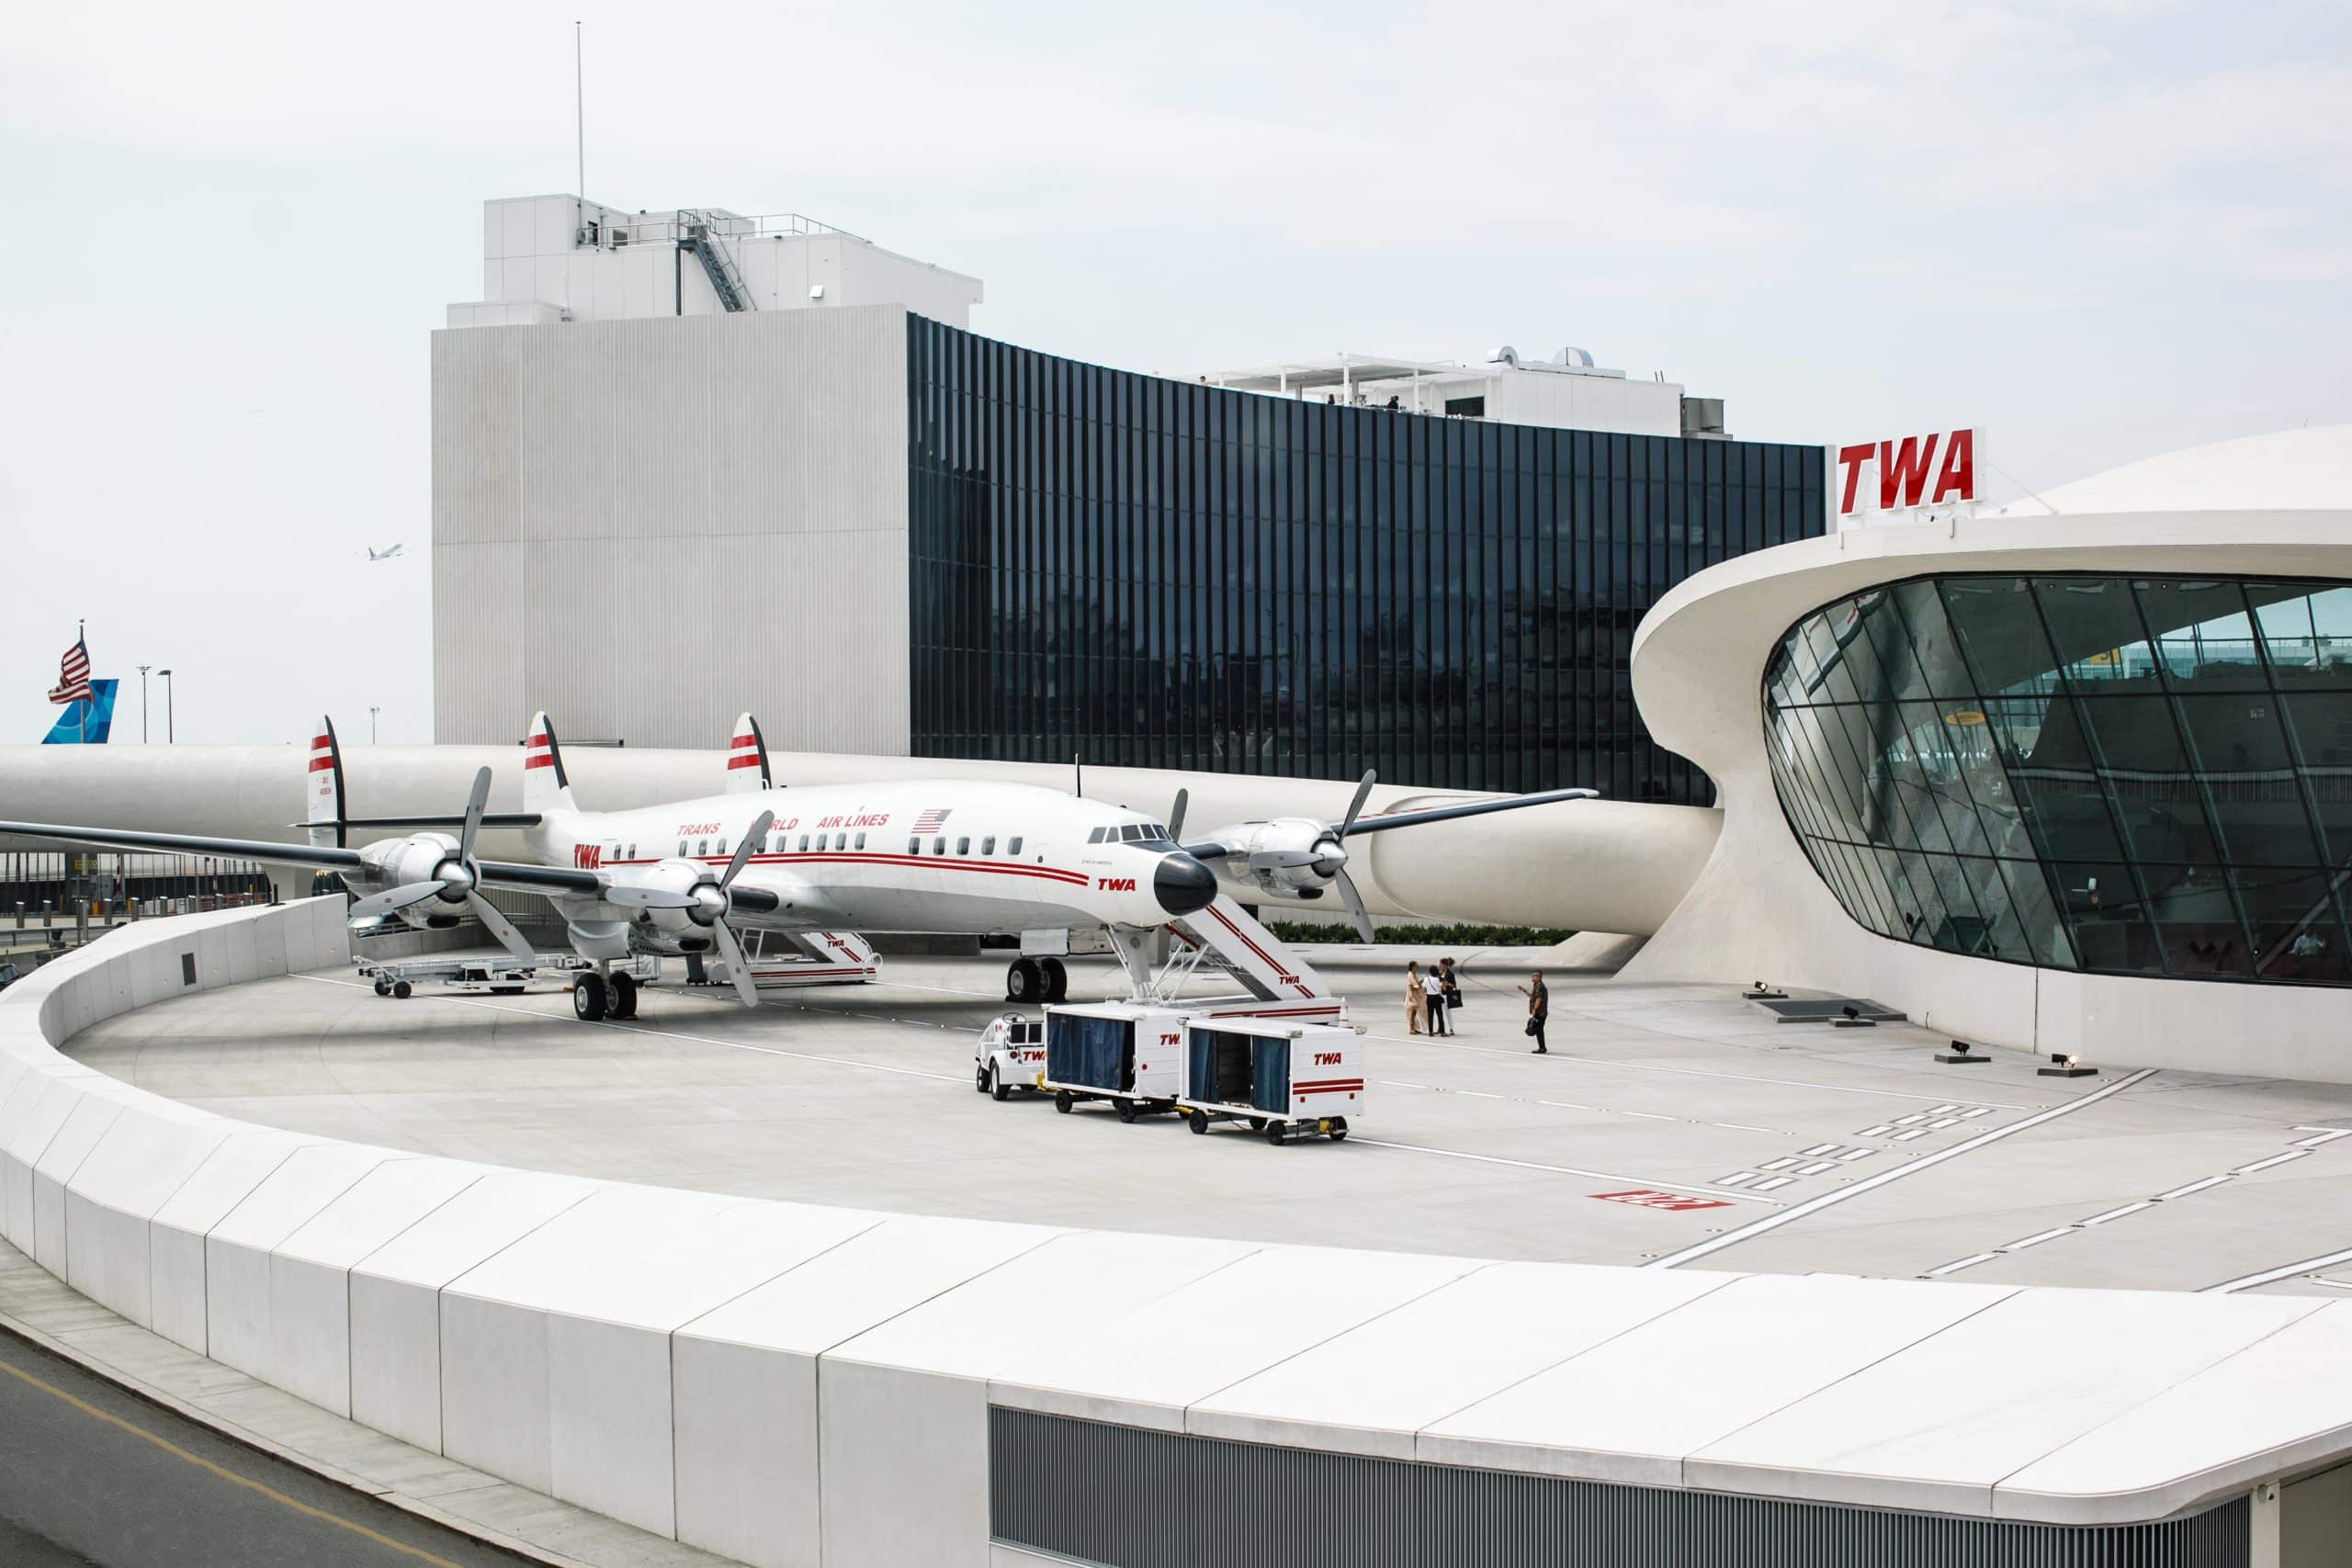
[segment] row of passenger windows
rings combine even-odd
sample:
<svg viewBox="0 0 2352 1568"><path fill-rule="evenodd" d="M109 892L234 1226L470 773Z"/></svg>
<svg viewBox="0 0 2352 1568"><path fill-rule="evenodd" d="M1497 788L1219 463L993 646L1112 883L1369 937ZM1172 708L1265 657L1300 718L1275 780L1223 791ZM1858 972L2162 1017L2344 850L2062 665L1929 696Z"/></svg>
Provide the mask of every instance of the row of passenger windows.
<svg viewBox="0 0 2352 1568"><path fill-rule="evenodd" d="M864 852L866 847L866 833L863 833L798 834L797 850L789 834L772 834L764 853ZM679 858L699 858L729 853L727 839L693 840L690 851L688 840L679 840ZM980 855L994 856L997 847L997 837L990 835L980 840ZM955 852L959 856L969 856L973 840L968 837L958 837ZM1021 854L1023 839L1015 835L1006 840L1006 854ZM931 853L944 856L948 840L944 836L933 839ZM923 852L920 837L910 837L906 853L916 856ZM628 845L627 859L636 859L636 845Z"/></svg>
<svg viewBox="0 0 2352 1568"><path fill-rule="evenodd" d="M1122 842L1127 843L1166 841L1171 840L1170 830L1164 825L1153 824L1128 824L1112 828L1095 828L1090 834L1088 843Z"/></svg>
<svg viewBox="0 0 2352 1568"><path fill-rule="evenodd" d="M997 840L996 836L989 835L979 840L979 855L991 857L996 853ZM955 853L961 858L972 854L973 839L967 836L956 839ZM1023 840L1019 836L1012 836L1006 840L1005 852L1009 857L1021 854ZM933 838L930 852L934 855L945 855L948 840L943 836ZM923 852L922 840L918 837L910 837L906 853L918 856Z"/></svg>

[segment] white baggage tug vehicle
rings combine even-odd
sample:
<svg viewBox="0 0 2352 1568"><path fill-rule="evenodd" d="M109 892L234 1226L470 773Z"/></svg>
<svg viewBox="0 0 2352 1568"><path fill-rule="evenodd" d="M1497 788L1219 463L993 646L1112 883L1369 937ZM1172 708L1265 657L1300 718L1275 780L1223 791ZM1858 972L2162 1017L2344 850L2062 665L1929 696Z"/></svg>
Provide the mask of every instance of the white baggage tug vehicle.
<svg viewBox="0 0 2352 1568"><path fill-rule="evenodd" d="M1055 1006L1046 1009L1044 1027L1046 1063L1035 1085L1053 1097L1056 1111L1066 1114L1080 1100L1109 1100L1122 1122L1133 1122L1138 1115L1173 1111L1182 1089L1186 1010L1175 1003L1143 1001Z"/></svg>
<svg viewBox="0 0 2352 1568"><path fill-rule="evenodd" d="M975 1089L1001 1103L1013 1092L1040 1093L1046 1057L1044 1022L1010 1011L991 1021L982 1031L976 1044Z"/></svg>
<svg viewBox="0 0 2352 1568"><path fill-rule="evenodd" d="M1362 1114L1366 1095L1358 1032L1348 1027L1250 1017L1193 1018L1185 1032L1184 1089L1176 1102L1193 1133L1204 1134L1214 1121L1245 1121L1278 1146L1293 1136L1324 1135L1336 1142L1347 1137L1351 1117Z"/></svg>

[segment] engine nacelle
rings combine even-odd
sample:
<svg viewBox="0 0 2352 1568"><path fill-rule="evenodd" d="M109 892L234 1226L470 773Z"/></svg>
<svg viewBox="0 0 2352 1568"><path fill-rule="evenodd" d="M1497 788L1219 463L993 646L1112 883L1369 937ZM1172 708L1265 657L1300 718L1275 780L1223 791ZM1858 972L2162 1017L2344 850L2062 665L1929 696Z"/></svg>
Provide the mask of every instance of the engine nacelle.
<svg viewBox="0 0 2352 1568"><path fill-rule="evenodd" d="M1210 862L1227 880L1272 895L1310 898L1332 885L1348 862L1347 852L1328 823L1309 818L1287 818L1238 824L1207 836L1228 848L1227 853Z"/></svg>
<svg viewBox="0 0 2352 1568"><path fill-rule="evenodd" d="M655 907L639 910L637 919L642 943L646 936L680 953L705 951L711 946L710 926L726 913L728 901L707 867L692 860L665 860L629 876L631 884L695 899L692 905Z"/></svg>
<svg viewBox="0 0 2352 1568"><path fill-rule="evenodd" d="M462 914L464 878L457 857L459 842L454 838L442 833L424 832L369 844L360 851L368 866L366 871L345 874L345 884L357 883L368 892L435 880L450 883L454 895L447 901L437 897L403 908L386 917L417 930L444 928L456 924ZM457 868L459 874L453 876L444 868Z"/></svg>

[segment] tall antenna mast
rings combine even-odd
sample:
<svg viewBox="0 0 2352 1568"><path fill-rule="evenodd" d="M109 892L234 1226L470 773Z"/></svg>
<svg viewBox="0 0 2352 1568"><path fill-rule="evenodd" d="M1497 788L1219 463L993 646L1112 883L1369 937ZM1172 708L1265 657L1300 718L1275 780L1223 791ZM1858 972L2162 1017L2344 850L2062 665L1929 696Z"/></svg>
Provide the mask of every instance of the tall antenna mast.
<svg viewBox="0 0 2352 1568"><path fill-rule="evenodd" d="M575 62L576 170L578 197L584 208L585 194L584 178L584 95L582 59L582 22L575 19Z"/></svg>

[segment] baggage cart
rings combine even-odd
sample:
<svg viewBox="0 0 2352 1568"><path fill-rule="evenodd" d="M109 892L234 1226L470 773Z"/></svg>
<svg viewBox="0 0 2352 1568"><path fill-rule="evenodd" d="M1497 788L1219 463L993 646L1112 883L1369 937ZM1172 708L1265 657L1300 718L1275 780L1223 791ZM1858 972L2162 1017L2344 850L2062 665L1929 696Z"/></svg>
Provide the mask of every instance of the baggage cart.
<svg viewBox="0 0 2352 1568"><path fill-rule="evenodd" d="M1123 1122L1133 1122L1138 1115L1173 1111L1182 1089L1186 1012L1163 1004L1108 1002L1049 1007L1045 1010L1046 1065L1037 1087L1052 1095L1057 1111L1066 1113L1081 1100L1108 1101Z"/></svg>
<svg viewBox="0 0 2352 1568"><path fill-rule="evenodd" d="M1365 1097L1362 1048L1356 1031L1344 1027L1244 1017L1193 1020L1186 1031L1184 1092L1177 1103L1192 1132L1204 1134L1213 1122L1239 1120L1278 1146L1294 1137L1321 1135L1340 1142L1347 1136L1352 1118L1362 1116Z"/></svg>

